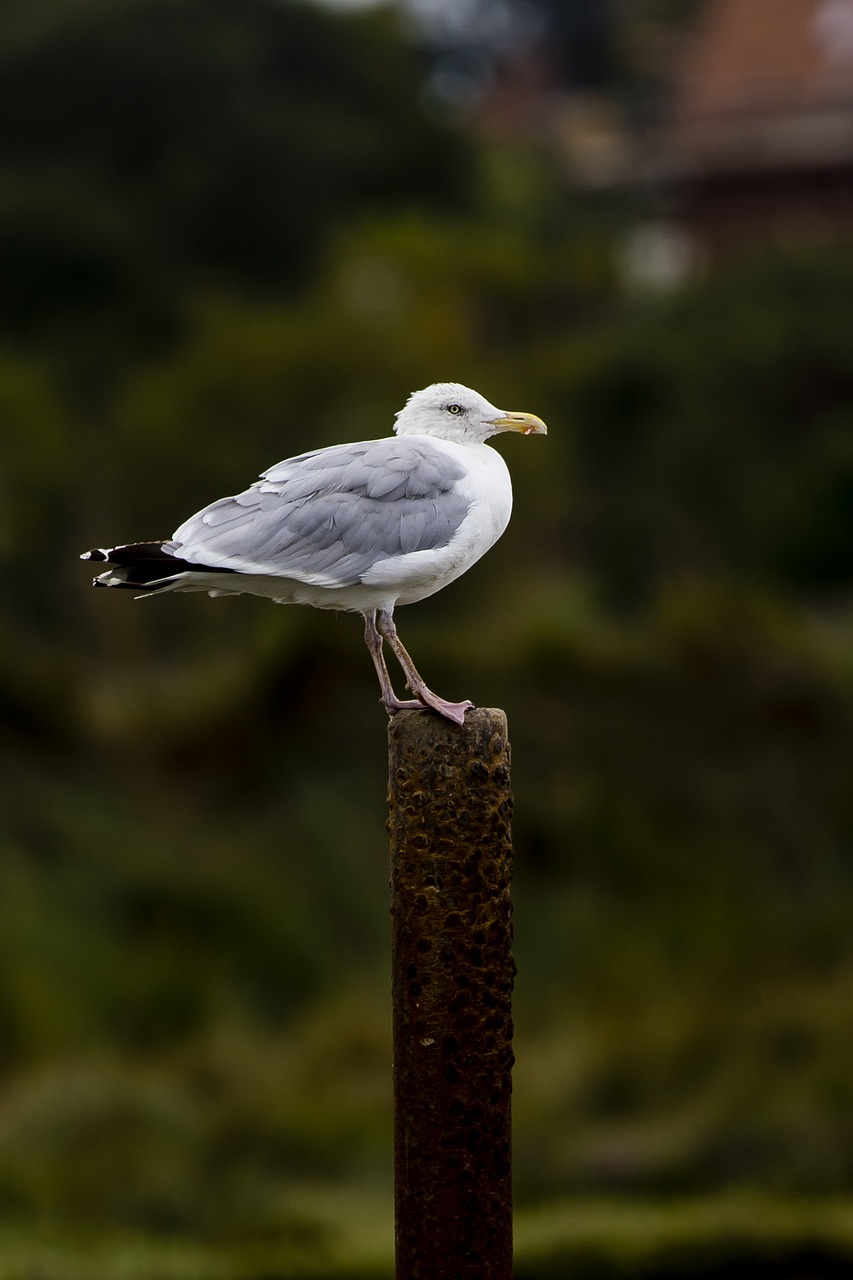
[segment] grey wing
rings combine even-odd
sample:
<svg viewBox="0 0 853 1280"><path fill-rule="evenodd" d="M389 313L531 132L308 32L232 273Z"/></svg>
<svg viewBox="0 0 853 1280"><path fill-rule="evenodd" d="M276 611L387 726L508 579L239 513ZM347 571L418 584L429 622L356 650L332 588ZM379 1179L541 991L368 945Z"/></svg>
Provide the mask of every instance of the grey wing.
<svg viewBox="0 0 853 1280"><path fill-rule="evenodd" d="M320 586L343 587L358 584L373 565L395 556L446 546L466 516L470 503L457 486L465 472L461 464L428 441L392 438L333 447L302 455L272 467L247 492L220 500L189 519L176 532L167 549L193 563L251 574L270 574Z"/></svg>

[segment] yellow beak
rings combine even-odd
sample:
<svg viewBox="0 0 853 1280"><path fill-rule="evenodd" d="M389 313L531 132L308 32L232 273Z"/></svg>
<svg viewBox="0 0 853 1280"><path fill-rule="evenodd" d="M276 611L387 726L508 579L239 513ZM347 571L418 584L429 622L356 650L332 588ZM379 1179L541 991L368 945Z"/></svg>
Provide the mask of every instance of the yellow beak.
<svg viewBox="0 0 853 1280"><path fill-rule="evenodd" d="M515 431L526 435L533 434L547 434L547 426L539 417L533 414L524 412L511 412L490 421L490 425L494 426L499 431Z"/></svg>

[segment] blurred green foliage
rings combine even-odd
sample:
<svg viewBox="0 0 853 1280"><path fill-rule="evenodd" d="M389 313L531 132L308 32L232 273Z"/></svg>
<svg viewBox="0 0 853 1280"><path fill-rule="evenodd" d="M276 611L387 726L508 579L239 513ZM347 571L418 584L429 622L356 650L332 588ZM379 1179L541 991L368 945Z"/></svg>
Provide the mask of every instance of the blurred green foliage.
<svg viewBox="0 0 853 1280"><path fill-rule="evenodd" d="M465 581L399 619L407 642L436 688L507 708L513 736L517 858L518 1039L516 1152L520 1275L638 1273L677 1257L755 1256L812 1242L850 1252L853 1226L831 1208L853 1180L851 990L853 673L850 583L853 554L853 263L847 250L815 245L751 255L668 297L637 297L622 285L616 247L629 210L564 188L543 151L478 142L427 120L418 107L418 60L388 11L346 18L294 3L161 2L39 7L9 30L2 52L0 403L4 450L0 553L7 590L0 630L0 868L0 1270L12 1277L388 1275L390 1150L384 724L357 619L198 597L143 602L92 591L76 553L91 545L166 535L190 511L302 448L385 433L409 390L444 377L469 382L503 405L540 412L552 434L503 445L516 483L516 517L505 539Z"/></svg>

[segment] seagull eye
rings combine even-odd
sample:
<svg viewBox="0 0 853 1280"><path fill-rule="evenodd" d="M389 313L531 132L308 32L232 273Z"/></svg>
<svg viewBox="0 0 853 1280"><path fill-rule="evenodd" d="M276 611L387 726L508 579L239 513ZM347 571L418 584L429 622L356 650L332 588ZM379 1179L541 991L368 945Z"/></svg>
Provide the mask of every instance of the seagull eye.
<svg viewBox="0 0 853 1280"><path fill-rule="evenodd" d="M463 409L461 405L457 403L447 405L447 412L454 415L458 415L463 413Z"/></svg>

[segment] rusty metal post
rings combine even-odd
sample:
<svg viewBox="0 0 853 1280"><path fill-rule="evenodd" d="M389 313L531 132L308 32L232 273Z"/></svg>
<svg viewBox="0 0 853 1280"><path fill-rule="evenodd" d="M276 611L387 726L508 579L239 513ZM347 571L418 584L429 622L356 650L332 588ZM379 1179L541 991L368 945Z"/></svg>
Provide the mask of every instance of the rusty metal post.
<svg viewBox="0 0 853 1280"><path fill-rule="evenodd" d="M510 1121L512 1050L511 994L515 969L511 949L511 798L506 717L499 709L470 710L461 728L430 713L402 712L392 718L389 729L389 826L391 849L395 1170L396 1280L512 1280L511 1134Z"/></svg>

